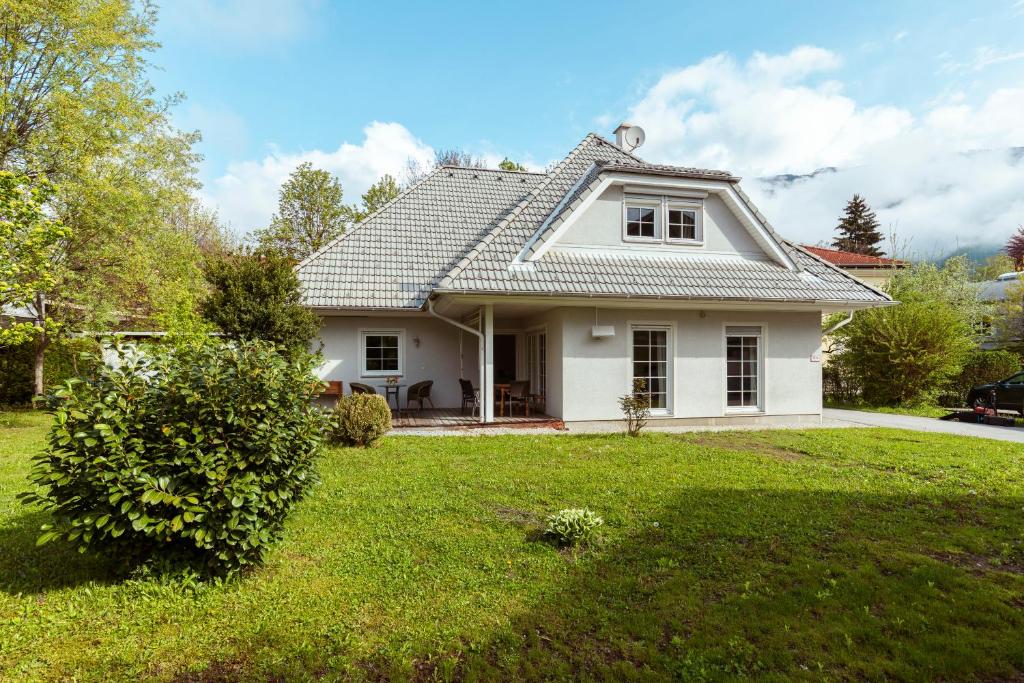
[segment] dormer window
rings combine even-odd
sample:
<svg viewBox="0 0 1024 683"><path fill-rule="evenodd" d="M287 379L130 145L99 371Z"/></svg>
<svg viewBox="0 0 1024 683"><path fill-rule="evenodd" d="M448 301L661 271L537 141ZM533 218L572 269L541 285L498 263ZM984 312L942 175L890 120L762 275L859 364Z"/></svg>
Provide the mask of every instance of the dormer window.
<svg viewBox="0 0 1024 683"><path fill-rule="evenodd" d="M650 202L631 202L626 205L626 237L640 239L660 239L659 219L660 209L660 203Z"/></svg>
<svg viewBox="0 0 1024 683"><path fill-rule="evenodd" d="M702 214L701 200L667 196L656 197L626 195L623 216L624 222L623 239L627 241L658 242L692 245L701 245L703 241Z"/></svg>

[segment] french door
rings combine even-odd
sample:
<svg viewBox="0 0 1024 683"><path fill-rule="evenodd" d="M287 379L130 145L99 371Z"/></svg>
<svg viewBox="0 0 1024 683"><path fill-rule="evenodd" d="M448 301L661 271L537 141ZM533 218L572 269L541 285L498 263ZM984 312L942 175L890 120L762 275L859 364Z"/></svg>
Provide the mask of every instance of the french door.
<svg viewBox="0 0 1024 683"><path fill-rule="evenodd" d="M650 396L650 407L652 411L668 412L670 402L670 358L669 354L670 338L670 329L666 327L633 326L632 331L632 374L634 385L638 381L643 381L644 391Z"/></svg>
<svg viewBox="0 0 1024 683"><path fill-rule="evenodd" d="M547 376L546 369L547 352L545 331L527 333L527 368L530 385L530 392L539 396L542 403L546 401L546 384Z"/></svg>

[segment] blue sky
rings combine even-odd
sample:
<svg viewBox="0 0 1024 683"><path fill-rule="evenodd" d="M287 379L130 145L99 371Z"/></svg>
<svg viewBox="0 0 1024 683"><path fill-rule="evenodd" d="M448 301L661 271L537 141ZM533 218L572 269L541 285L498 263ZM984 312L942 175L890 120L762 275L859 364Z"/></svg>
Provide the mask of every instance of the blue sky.
<svg viewBox="0 0 1024 683"><path fill-rule="evenodd" d="M628 119L648 130L648 144L638 152L651 160L688 165L723 165L749 179L746 185L782 233L810 243L827 238L846 195L861 190L877 208L883 221L918 252L941 251L950 240L964 244L1000 241L1024 220L1024 163L1003 153L1024 140L1024 0L976 3L895 2L673 3L346 3L309 0L177 0L162 7L152 79L161 92L183 91L189 99L174 112L178 126L202 131L204 197L240 233L264 223L275 205L277 184L297 162L308 159L339 174L351 202L381 172L401 173L406 157L426 158L434 148L457 146L496 160L506 155L540 167L565 154L587 131L609 132L619 120ZM786 188L757 180L778 173L808 173L825 165L841 170ZM948 186L966 174L977 184L951 191Z"/></svg>

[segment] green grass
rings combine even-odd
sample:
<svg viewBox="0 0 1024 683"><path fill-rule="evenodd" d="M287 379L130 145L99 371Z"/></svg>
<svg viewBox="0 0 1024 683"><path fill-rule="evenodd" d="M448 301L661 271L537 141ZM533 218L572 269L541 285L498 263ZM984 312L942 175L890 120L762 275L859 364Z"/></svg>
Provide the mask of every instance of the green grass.
<svg viewBox="0 0 1024 683"><path fill-rule="evenodd" d="M0 417L0 680L79 680L530 679L729 679L744 675L765 679L1009 679L1024 673L1024 446L892 430L827 430L646 435L635 441L617 435L390 438L376 450L332 450L322 463L323 482L297 509L265 566L233 583L201 584L185 578L121 578L112 572L106 559L84 556L58 545L34 546L43 515L13 499L24 488L28 454L42 447L47 418L23 412ZM603 543L579 553L561 551L538 539L545 514L584 505L604 517Z"/></svg>

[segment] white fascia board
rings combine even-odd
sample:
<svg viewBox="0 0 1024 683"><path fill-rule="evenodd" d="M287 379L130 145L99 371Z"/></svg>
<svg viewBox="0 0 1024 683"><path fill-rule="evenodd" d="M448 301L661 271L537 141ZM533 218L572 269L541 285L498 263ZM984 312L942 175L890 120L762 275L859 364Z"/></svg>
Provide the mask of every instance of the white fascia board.
<svg viewBox="0 0 1024 683"><path fill-rule="evenodd" d="M564 204L560 204L545 221L516 257L515 262L534 261L538 259L575 223L578 218L612 183L611 178L604 178L592 192L564 219L551 236L547 238L533 255L526 256L549 226L553 217L559 215L563 208ZM575 186L566 193L566 197L572 196L578 188ZM581 179L587 176L586 172Z"/></svg>

